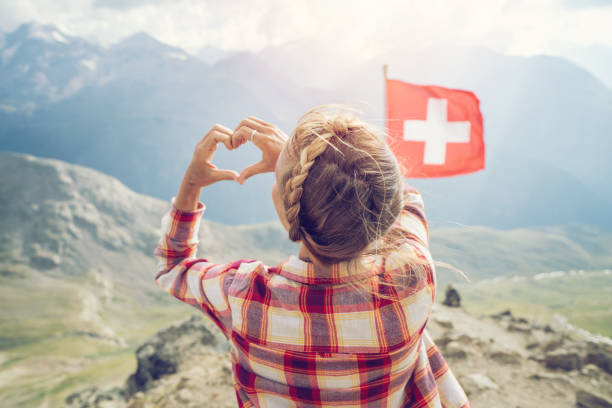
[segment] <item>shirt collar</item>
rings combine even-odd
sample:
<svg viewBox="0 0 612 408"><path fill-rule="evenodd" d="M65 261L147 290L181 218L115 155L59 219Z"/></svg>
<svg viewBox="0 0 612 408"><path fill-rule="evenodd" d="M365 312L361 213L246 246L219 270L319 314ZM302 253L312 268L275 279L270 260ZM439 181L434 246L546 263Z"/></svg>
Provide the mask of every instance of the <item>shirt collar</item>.
<svg viewBox="0 0 612 408"><path fill-rule="evenodd" d="M312 285L321 285L342 284L368 276L372 276L381 272L383 268L379 259L371 257L367 257L360 262L353 262L352 266L349 262L343 262L329 265L324 267L320 267L311 262L305 261L293 255L291 255L286 261L278 265L275 272L291 280ZM354 264L356 268L353 268Z"/></svg>

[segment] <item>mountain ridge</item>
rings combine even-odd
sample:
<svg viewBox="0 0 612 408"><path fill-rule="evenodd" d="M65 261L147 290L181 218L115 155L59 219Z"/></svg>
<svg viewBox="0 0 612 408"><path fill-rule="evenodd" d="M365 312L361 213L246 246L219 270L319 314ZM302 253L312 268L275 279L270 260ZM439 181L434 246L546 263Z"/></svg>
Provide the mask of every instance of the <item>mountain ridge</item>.
<svg viewBox="0 0 612 408"><path fill-rule="evenodd" d="M154 45L153 51L141 46L124 52L68 37L70 42L58 48L40 41L5 44L0 51L0 149L53 157L94 168L114 176L136 191L167 200L174 193L195 142L216 122L231 127L250 114L280 125L288 134L301 114L314 105L331 102L347 102L364 108L364 118L384 128L381 63L389 63L391 76L412 82L438 84L474 90L480 98L485 121L486 169L474 174L444 179L409 180L421 189L430 207L430 221L488 225L497 228L535 226L545 218L547 223L562 223L571 218L612 230L607 208L612 204L612 191L605 177L612 169L606 155L612 130L612 92L589 73L564 59L549 57L517 57L471 48L434 48L398 50L394 58L378 56L365 61L344 59L298 42L265 49L259 53L231 54L212 65L151 38L144 42ZM227 224L241 224L275 220L275 212L268 199L269 174L254 177L247 186L222 184L211 187L215 197L235 196L237 200L209 205L208 217ZM219 167L235 168L260 159L257 149L247 147L229 153L220 148L216 158ZM299 57L301 48L318 67L310 72ZM508 197L508 191L522 191L532 198L529 202ZM343 60L331 70L320 69L335 56ZM243 210L237 204L248 199L254 204ZM580 196L567 195L567 191L581 191ZM574 211L584 205L585 211Z"/></svg>

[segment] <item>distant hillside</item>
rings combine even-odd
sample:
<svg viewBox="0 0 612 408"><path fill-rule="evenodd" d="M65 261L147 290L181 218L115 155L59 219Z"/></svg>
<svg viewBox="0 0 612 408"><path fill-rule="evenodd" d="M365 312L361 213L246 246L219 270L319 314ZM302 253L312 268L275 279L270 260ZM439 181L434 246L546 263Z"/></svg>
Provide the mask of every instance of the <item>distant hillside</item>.
<svg viewBox="0 0 612 408"><path fill-rule="evenodd" d="M459 268L464 270L470 279L475 282L485 279L520 276L527 277L546 272L575 269L601 269L612 268L612 235L593 226L572 223L567 225L506 230L497 230L492 228L479 226L464 226L453 228L441 228L433 229L430 234L430 246L434 259L450 263ZM462 280L453 272L442 269L438 274L442 282Z"/></svg>
<svg viewBox="0 0 612 408"><path fill-rule="evenodd" d="M314 105L332 102L350 103L363 109L365 118L384 127L382 63L390 64L390 77L416 83L433 84L474 90L480 99L485 121L486 169L473 174L441 179L411 180L424 194L432 225L443 227L455 225L480 225L504 229L565 224L569 222L592 225L612 232L612 190L606 176L612 173L608 152L612 150L612 91L586 71L564 59L544 56L526 58L504 55L480 48L438 47L399 49L366 61L351 59L341 53L329 55L314 43L300 41L268 48L256 54L242 53L198 58L140 32L107 48L68 35L52 25L25 24L5 35L0 51L0 149L56 158L97 169L114 176L137 192L167 200L175 193L196 141L216 122L233 128L245 115L254 114L279 125L289 134L301 114ZM208 213L209 219L232 224L260 223L276 219L269 197L272 176L258 175L243 186L227 183L212 186ZM219 148L217 165L238 170L259 158L259 152L251 146L229 152ZM248 200L252 204L245 209L239 204ZM216 197L235 197L221 202Z"/></svg>

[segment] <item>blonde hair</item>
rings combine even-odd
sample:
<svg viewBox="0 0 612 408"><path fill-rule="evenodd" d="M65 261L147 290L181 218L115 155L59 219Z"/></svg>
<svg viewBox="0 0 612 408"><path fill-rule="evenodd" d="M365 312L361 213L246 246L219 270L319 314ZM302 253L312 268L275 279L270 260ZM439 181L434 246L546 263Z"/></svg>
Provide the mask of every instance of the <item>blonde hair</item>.
<svg viewBox="0 0 612 408"><path fill-rule="evenodd" d="M405 244L411 234L398 221L403 203L403 177L396 159L384 140L384 133L353 115L351 109L338 105L323 105L311 109L302 116L287 142L287 157L293 166L286 166L284 174L279 175L279 184L289 226L289 237L293 242L301 241L318 260L325 264L351 262L356 266L368 256L384 256L401 253L404 262L413 265L412 272L420 275L431 263L413 251L395 251Z"/></svg>

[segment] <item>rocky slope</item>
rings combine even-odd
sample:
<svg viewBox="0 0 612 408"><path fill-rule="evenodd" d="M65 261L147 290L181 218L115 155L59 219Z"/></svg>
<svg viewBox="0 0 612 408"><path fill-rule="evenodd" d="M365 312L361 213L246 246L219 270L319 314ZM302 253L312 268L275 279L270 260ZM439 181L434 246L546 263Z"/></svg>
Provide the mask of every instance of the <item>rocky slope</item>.
<svg viewBox="0 0 612 408"><path fill-rule="evenodd" d="M609 339L596 339L586 337L561 321L545 324L514 316L510 311L490 316L474 316L461 309L436 305L428 328L469 396L474 407L571 407L600 408L612 406L612 344ZM140 346L136 352L139 367L125 382L124 386L103 390L93 387L71 395L66 399L66 406L71 408L118 407L140 408L153 407L234 407L235 401L227 344L218 331L204 318L195 316L184 322L161 331Z"/></svg>

